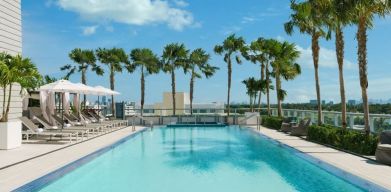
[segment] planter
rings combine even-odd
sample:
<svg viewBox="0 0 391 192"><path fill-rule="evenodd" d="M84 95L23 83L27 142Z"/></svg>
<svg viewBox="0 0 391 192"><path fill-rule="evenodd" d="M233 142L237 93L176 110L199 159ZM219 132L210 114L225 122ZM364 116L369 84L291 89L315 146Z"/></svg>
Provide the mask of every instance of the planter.
<svg viewBox="0 0 391 192"><path fill-rule="evenodd" d="M11 121L9 122L0 122L0 149L3 150L13 149L21 146L22 140L22 126L20 121Z"/></svg>

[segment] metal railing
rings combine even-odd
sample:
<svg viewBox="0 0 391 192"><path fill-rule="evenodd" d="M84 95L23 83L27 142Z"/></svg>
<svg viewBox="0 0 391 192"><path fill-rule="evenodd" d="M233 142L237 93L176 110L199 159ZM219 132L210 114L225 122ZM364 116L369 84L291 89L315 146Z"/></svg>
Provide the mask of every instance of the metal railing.
<svg viewBox="0 0 391 192"><path fill-rule="evenodd" d="M371 132L378 133L384 130L391 130L391 114L369 114L370 128ZM312 123L315 124L318 122L318 115L317 117L318 112L314 110L307 110L287 109L283 109L283 117L294 117L298 119L298 120L306 118L310 118ZM351 129L362 130L364 129L364 113L354 113L348 112L346 116L347 116L347 127ZM322 111L323 115L322 123L332 125L338 127L342 127L342 116L341 112L333 111ZM273 108L271 111L273 116L277 116L277 109Z"/></svg>
<svg viewBox="0 0 391 192"><path fill-rule="evenodd" d="M230 117L227 117L227 109L206 108L204 109L197 109L197 111L204 111L204 113L195 113L191 114L189 109L176 109L176 115L174 116L171 109L144 109L143 118L154 123L156 125L161 125L173 123L183 122L190 123L188 122L198 123L213 122L237 125L241 124L244 125L246 121L245 112L259 112L262 114L267 114L267 108L256 108L252 109L248 108L230 108ZM391 114L370 114L370 126L371 132L377 133L386 130L391 130ZM310 118L312 124L316 124L318 121L317 110L282 109L283 117L294 117L298 121L305 118ZM364 129L364 122L363 113L355 113L347 112L347 120L348 128L360 130ZM323 111L323 116L322 123L332 125L338 127L342 126L341 112L333 111ZM126 114L133 114L131 115L125 115L123 118L125 119L134 115L141 115L141 109L132 109L123 112ZM271 108L271 116L277 116L277 108ZM262 123L260 118L257 124Z"/></svg>

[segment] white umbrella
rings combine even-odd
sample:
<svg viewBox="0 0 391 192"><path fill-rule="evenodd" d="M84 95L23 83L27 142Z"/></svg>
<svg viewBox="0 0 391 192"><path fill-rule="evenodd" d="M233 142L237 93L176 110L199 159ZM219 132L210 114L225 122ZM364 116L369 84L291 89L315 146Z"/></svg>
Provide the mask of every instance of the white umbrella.
<svg viewBox="0 0 391 192"><path fill-rule="evenodd" d="M100 104L99 97L101 95L119 95L120 93L104 87L100 86L95 86L97 87L93 87L101 93L99 94L98 95L98 112L100 108Z"/></svg>
<svg viewBox="0 0 391 192"><path fill-rule="evenodd" d="M93 87L100 92L102 93L98 95L119 95L120 93L104 87L100 86L95 86L97 87Z"/></svg>
<svg viewBox="0 0 391 192"><path fill-rule="evenodd" d="M39 91L59 92L65 93L63 92L76 93L83 93L86 91L82 87L67 80L58 80L58 81L44 85L39 88Z"/></svg>

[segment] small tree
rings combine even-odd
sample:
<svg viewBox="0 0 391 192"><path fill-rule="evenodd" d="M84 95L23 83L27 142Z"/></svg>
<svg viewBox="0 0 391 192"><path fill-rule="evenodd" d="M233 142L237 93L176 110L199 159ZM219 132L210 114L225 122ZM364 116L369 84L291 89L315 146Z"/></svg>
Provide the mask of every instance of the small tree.
<svg viewBox="0 0 391 192"><path fill-rule="evenodd" d="M12 56L4 52L0 54L0 85L3 90L2 116L1 117L0 122L8 122L8 116L10 108L12 89L13 83L19 83L23 89L32 89L38 87L41 80L41 77L36 67L29 58L23 58L19 55L15 56ZM7 89L8 87L8 100L6 97Z"/></svg>

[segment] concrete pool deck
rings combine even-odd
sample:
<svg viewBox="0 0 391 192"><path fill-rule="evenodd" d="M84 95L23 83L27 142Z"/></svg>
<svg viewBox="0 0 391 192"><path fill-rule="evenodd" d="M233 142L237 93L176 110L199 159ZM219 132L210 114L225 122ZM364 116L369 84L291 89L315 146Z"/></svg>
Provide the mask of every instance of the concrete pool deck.
<svg viewBox="0 0 391 192"><path fill-rule="evenodd" d="M74 144L23 144L19 149L0 151L0 167L9 166L0 170L0 191L10 191L15 189L36 179L45 175L87 155L92 153L102 148L110 145L121 139L133 134L142 129L144 127L136 126L136 131L134 132L131 127L123 128L107 134L96 137L86 141ZM18 162L22 162L11 166L10 165Z"/></svg>
<svg viewBox="0 0 391 192"><path fill-rule="evenodd" d="M298 137L293 136L274 130L261 127L259 132L264 135L281 143L296 149L303 153L311 156L346 172L359 177L366 180L378 185L386 189L391 190L391 166L383 165L371 160L347 153L331 148L318 144L310 142ZM257 129L254 125L252 128Z"/></svg>

